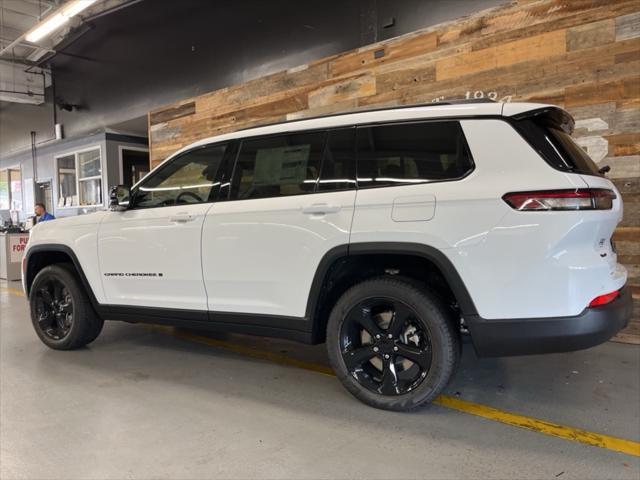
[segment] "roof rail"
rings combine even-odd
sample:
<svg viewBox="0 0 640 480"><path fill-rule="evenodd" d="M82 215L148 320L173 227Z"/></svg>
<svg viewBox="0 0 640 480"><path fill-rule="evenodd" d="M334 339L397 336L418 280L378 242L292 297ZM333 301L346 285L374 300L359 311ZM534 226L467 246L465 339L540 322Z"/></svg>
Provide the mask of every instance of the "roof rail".
<svg viewBox="0 0 640 480"><path fill-rule="evenodd" d="M435 102L431 104L440 105L449 105L464 104L471 103L469 104L478 103L498 103L494 100L489 98L469 99L455 99L447 101L439 102ZM428 106L428 104L423 106Z"/></svg>
<svg viewBox="0 0 640 480"><path fill-rule="evenodd" d="M379 107L368 109L356 110L333 113L329 113L316 116L304 117L288 120L251 126L236 130L237 131L243 131L258 128L276 125L281 125L309 120L310 120L354 114L374 112L389 110L405 109L423 107L454 105L484 103L499 103L489 98L482 98L480 99L454 99L445 101L415 104L395 105L391 106Z"/></svg>

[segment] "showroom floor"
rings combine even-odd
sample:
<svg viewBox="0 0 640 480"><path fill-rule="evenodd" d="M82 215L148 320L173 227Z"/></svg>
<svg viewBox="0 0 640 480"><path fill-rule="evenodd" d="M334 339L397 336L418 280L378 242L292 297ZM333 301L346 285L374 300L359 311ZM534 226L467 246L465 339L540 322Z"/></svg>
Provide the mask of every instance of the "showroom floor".
<svg viewBox="0 0 640 480"><path fill-rule="evenodd" d="M605 449L499 423L501 412L512 412L571 427L639 442L640 438L640 347L611 343L586 351L560 355L478 360L468 344L459 373L447 391L447 396L495 408L490 419L435 405L408 414L385 412L366 407L349 396L332 376L310 370L324 370L326 363L323 346L312 347L286 342L242 336L231 337L192 335L156 327L108 322L100 338L88 348L72 352L57 352L43 347L32 330L25 300L18 283L0 281L0 399L1 403L0 478L340 478L351 477L374 478L640 478L640 457L615 451L615 441Z"/></svg>

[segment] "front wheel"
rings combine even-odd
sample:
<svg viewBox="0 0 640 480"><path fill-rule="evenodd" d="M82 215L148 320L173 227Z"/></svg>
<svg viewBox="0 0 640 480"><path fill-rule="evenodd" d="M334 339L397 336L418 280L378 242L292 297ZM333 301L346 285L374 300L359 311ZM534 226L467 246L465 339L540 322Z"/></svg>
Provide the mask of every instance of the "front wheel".
<svg viewBox="0 0 640 480"><path fill-rule="evenodd" d="M103 320L97 316L92 307L89 300L72 267L62 264L46 266L36 275L29 296L32 323L37 334L43 343L51 348L61 350L70 350L84 346L96 339L103 327Z"/></svg>
<svg viewBox="0 0 640 480"><path fill-rule="evenodd" d="M327 344L329 359L334 370L346 389L361 401L377 408L399 411L409 410L431 401L445 388L455 370L460 354L460 338L447 307L435 296L407 280L388 277L378 277L356 285L343 294L332 310L327 327Z"/></svg>

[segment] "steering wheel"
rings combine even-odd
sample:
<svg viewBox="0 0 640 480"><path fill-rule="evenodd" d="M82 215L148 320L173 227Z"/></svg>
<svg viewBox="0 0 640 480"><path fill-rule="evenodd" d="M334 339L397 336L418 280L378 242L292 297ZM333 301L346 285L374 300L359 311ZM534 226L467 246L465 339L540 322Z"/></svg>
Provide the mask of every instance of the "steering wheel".
<svg viewBox="0 0 640 480"><path fill-rule="evenodd" d="M183 191L177 196L175 200L175 204L186 203L201 203L203 200L196 194L192 192L188 191ZM189 197L193 198L196 202L185 202L183 201L183 197Z"/></svg>

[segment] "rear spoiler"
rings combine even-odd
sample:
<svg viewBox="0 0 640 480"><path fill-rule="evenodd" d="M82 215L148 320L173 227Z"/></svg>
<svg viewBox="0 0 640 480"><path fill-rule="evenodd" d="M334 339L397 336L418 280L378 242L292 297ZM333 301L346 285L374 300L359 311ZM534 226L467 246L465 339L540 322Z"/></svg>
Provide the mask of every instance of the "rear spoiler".
<svg viewBox="0 0 640 480"><path fill-rule="evenodd" d="M572 116L568 112L558 107L552 106L548 106L524 112L514 115L512 118L516 120L533 119L537 122L541 123L545 125L560 128L570 135L574 132L575 122Z"/></svg>

